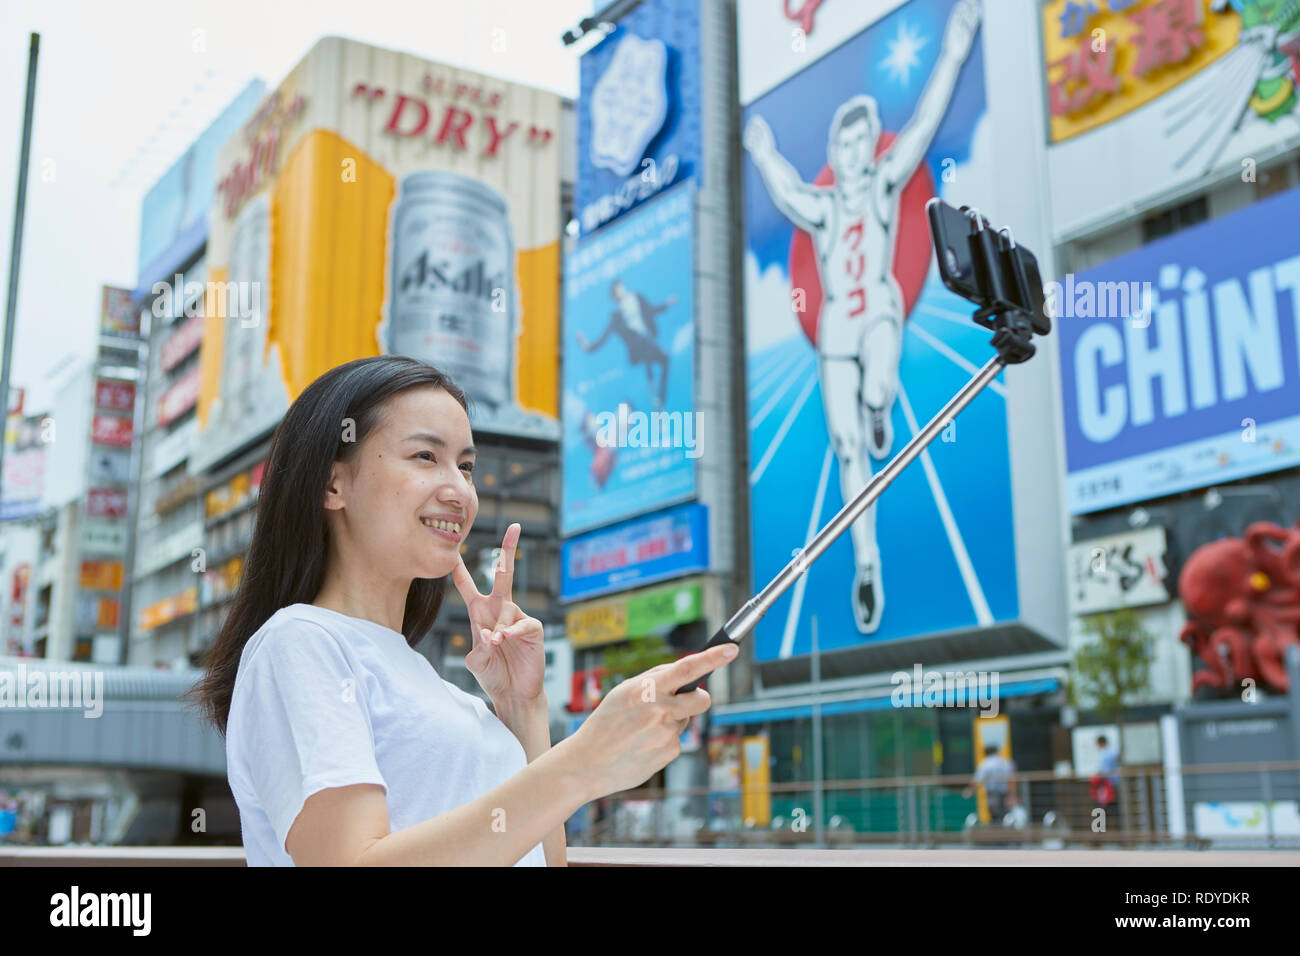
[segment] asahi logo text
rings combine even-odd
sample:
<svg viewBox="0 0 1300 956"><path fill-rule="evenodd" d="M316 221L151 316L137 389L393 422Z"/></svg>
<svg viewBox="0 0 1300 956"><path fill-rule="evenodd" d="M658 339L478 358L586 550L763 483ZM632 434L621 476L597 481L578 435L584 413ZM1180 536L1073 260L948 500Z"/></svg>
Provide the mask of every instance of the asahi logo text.
<svg viewBox="0 0 1300 956"><path fill-rule="evenodd" d="M180 274L176 274L172 283L158 282L151 288L155 297L151 309L153 316L159 318L168 317L175 318L209 314L218 318L239 318L243 327L254 327L259 324L261 304L261 282L185 282Z"/></svg>
<svg viewBox="0 0 1300 956"><path fill-rule="evenodd" d="M433 291L447 289L459 294L490 301L499 296L504 286L504 276L489 276L483 259L478 259L464 269L455 270L449 262L434 262L427 251L423 251L405 270L401 279L401 291L406 292L413 286L418 289Z"/></svg>

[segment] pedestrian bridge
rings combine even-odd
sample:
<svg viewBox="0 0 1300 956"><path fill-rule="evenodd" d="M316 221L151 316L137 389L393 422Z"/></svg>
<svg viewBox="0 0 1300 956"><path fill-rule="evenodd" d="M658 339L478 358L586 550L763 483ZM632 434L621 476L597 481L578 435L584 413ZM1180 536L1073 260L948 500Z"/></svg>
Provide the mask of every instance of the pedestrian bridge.
<svg viewBox="0 0 1300 956"><path fill-rule="evenodd" d="M225 744L215 729L201 721L197 712L179 699L203 674L199 669L173 671L139 667L121 667L0 656L0 765L63 766L164 771L225 777Z"/></svg>

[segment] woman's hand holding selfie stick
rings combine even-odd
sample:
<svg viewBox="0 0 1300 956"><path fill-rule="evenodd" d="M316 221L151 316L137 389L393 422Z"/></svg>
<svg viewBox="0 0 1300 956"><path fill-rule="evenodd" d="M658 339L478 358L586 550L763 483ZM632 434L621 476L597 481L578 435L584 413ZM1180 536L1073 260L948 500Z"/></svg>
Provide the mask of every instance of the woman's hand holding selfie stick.
<svg viewBox="0 0 1300 956"><path fill-rule="evenodd" d="M680 755L680 738L691 718L708 710L712 700L704 689L678 694L678 690L735 658L739 649L732 643L649 669L614 686L572 737L566 738L556 749L564 748L593 799L638 786Z"/></svg>

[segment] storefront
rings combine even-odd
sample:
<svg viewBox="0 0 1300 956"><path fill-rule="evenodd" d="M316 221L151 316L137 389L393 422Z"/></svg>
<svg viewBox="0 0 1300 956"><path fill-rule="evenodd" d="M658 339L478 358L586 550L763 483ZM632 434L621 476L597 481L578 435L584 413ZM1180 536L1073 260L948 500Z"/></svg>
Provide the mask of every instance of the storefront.
<svg viewBox="0 0 1300 956"><path fill-rule="evenodd" d="M823 826L829 831L898 836L905 833L959 833L968 815L977 810L977 798L960 795L979 761L979 745L993 740L989 727L1000 726L998 741L1021 771L1053 769L1053 732L1063 703L1064 667L1050 667L1002 675L993 687L980 685L981 671L967 694L948 695L956 706L932 706L901 692L913 676L902 671L890 685L869 692L807 694L789 699L751 701L714 709L709 720L711 767L710 823L719 829L766 828L786 834L814 828L818 789L822 792ZM1029 792L1027 804L1050 808L1050 793ZM739 772L728 772L729 742L739 752ZM820 768L815 753L815 737L822 741Z"/></svg>
<svg viewBox="0 0 1300 956"><path fill-rule="evenodd" d="M1300 218L1300 188L1260 197L1255 183L1236 180L1182 204L1220 213L1124 252L1118 236L1105 235L1093 244L1118 253L1062 283L1060 331L1067 498L1073 530L1068 591L1073 646L1080 649L1088 638L1084 626L1131 616L1150 648L1149 677L1126 700L1145 711L1145 722L1128 717L1118 743L1124 766L1175 759L1171 740L1153 751L1142 743L1153 719L1197 700L1281 697L1288 689L1283 650L1295 640L1294 629L1278 623L1296 613L1293 576L1282 555L1296 538L1300 504L1295 468L1300 459L1300 356L1294 331L1300 314L1300 238L1284 225ZM1088 725L1115 721L1082 705L1075 737L1089 741L1100 728ZM1093 773L1095 757L1087 749L1075 756L1077 773ZM1273 174L1295 179L1295 152ZM1125 289L1137 304L1115 306Z"/></svg>
<svg viewBox="0 0 1300 956"><path fill-rule="evenodd" d="M696 574L661 585L622 592L616 596L572 605L566 613L566 632L574 653L574 668L568 708L575 716L574 730L614 684L661 662L674 660L703 645L704 590L709 587L708 578Z"/></svg>
<svg viewBox="0 0 1300 956"><path fill-rule="evenodd" d="M568 703L568 734L576 731L614 685L659 663L669 662L701 647L707 638L704 626L706 596L714 587L706 575L681 577L665 584L622 592L615 596L572 605L566 616L566 632L575 657ZM702 750L704 721L697 717L681 736L682 756L636 789L647 791L643 797L602 799L581 809L569 823L570 833L581 840L599 833L602 838L664 840L694 832L693 819L702 819L702 801L682 795L665 796L663 792L690 789L696 778L695 765Z"/></svg>

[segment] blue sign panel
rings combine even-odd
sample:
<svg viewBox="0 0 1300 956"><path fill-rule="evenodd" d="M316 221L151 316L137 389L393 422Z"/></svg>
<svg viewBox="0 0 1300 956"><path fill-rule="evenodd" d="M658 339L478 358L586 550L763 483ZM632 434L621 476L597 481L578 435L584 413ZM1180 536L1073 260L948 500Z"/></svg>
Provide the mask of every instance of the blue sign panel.
<svg viewBox="0 0 1300 956"><path fill-rule="evenodd" d="M1291 190L1210 222L1186 229L1089 271L1049 284L1060 344L1069 510L1077 514L1300 465L1300 228L1300 190Z"/></svg>
<svg viewBox="0 0 1300 956"><path fill-rule="evenodd" d="M924 205L931 196L984 208L993 183L992 135L976 134L987 121L979 5L951 0L915 0L892 11L744 109L743 197L746 227L746 334L754 590L766 584L992 356L988 332L969 321L975 307L944 290L935 271ZM814 616L821 651L1012 621L1019 616L1007 427L1006 390L1000 375L776 603L754 630L756 659L771 660L810 653Z"/></svg>
<svg viewBox="0 0 1300 956"><path fill-rule="evenodd" d="M610 523L695 496L695 462L703 453L694 388L693 256L693 184L686 183L593 236L584 238L565 262L564 311L563 484L562 527L565 534Z"/></svg>
<svg viewBox="0 0 1300 956"><path fill-rule="evenodd" d="M207 213L213 204L217 179L215 167L218 151L252 115L268 91L260 80L254 80L240 93L147 193L142 204L136 299L148 294L156 281L171 282L174 274L207 240Z"/></svg>
<svg viewBox="0 0 1300 956"><path fill-rule="evenodd" d="M701 157L701 125L699 0L645 0L620 19L615 31L582 57L577 123L578 167L575 206L582 233L588 233L676 183L697 176Z"/></svg>
<svg viewBox="0 0 1300 956"><path fill-rule="evenodd" d="M624 590L707 569L709 564L707 507L691 503L565 541L562 550L561 598L565 602Z"/></svg>

